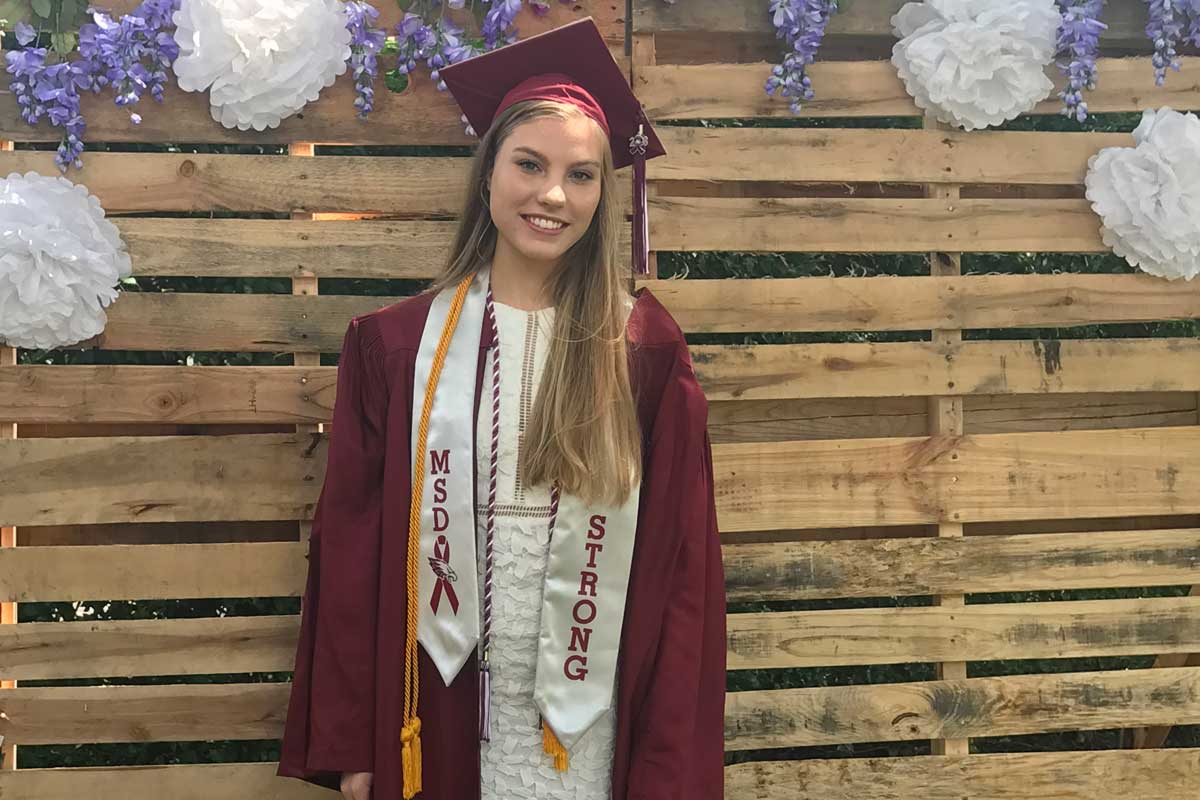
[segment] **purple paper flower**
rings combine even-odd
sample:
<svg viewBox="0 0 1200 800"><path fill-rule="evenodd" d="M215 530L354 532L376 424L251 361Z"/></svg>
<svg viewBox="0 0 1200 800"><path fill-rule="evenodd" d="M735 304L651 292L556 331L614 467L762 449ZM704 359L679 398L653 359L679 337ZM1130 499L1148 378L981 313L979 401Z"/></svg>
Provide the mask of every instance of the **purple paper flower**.
<svg viewBox="0 0 1200 800"><path fill-rule="evenodd" d="M352 0L345 7L348 28L351 34L351 55L348 62L355 80L356 94L355 104L360 119L364 118L373 110L374 82L377 72L377 55L386 41L386 31L372 25L379 15L379 11L369 4Z"/></svg>
<svg viewBox="0 0 1200 800"><path fill-rule="evenodd" d="M790 99L789 107L793 114L798 114L801 108L800 99L811 100L814 95L805 69L815 58L830 17L837 12L837 0L769 0L769 7L776 32L776 37L786 39L789 49L781 64L774 67L765 85L767 95L779 94Z"/></svg>
<svg viewBox="0 0 1200 800"><path fill-rule="evenodd" d="M1095 89L1096 65L1100 34L1108 26L1099 20L1105 0L1058 0L1062 18L1058 34L1057 45L1058 56L1056 63L1060 70L1067 78L1067 87L1057 95L1064 101L1063 115L1075 118L1080 123L1087 118L1087 106L1082 97L1082 91Z"/></svg>

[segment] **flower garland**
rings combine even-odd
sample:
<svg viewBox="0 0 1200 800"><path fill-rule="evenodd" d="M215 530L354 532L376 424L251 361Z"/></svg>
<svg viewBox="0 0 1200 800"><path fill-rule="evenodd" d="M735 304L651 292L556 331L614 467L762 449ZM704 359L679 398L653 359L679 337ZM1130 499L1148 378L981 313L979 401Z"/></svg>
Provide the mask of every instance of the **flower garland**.
<svg viewBox="0 0 1200 800"><path fill-rule="evenodd" d="M54 160L64 173L70 165L80 169L86 123L79 110L80 92L86 90L96 93L109 86L116 92L115 103L120 106L135 106L147 90L157 103L162 103L167 69L179 51L165 32L178 0L144 0L133 12L116 21L103 11L89 10L93 20L79 29L79 60L47 63L49 51L46 47L30 47L40 35L28 22L17 23L15 37L23 49L6 52L6 71L12 75L10 86L20 107L22 118L32 126L44 118L64 131ZM132 112L129 120L140 125L141 116Z"/></svg>

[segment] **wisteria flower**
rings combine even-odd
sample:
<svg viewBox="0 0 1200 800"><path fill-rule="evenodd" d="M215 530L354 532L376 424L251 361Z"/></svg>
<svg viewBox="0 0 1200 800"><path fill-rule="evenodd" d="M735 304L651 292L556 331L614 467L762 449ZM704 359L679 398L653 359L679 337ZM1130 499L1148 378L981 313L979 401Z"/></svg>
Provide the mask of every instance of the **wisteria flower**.
<svg viewBox="0 0 1200 800"><path fill-rule="evenodd" d="M351 49L350 66L355 82L357 96L355 102L359 118L365 118L373 109L374 90L373 86L377 71L377 55L385 43L387 34L385 30L374 27L373 22L378 19L379 11L368 3L352 0L345 5L346 24L351 34L350 45Z"/></svg>
<svg viewBox="0 0 1200 800"><path fill-rule="evenodd" d="M830 18L837 10L837 0L770 0L769 6L777 38L785 38L789 50L780 65L775 66L764 87L768 95L779 94L790 99L789 108L794 115L801 111L801 100L811 100L814 96L806 66L814 61Z"/></svg>
<svg viewBox="0 0 1200 800"><path fill-rule="evenodd" d="M1156 110L1146 110L1133 134L1137 146L1105 148L1090 158L1085 182L1087 198L1102 221L1101 233L1104 243L1130 264L1150 274L1167 278L1190 280L1200 273L1200 119L1193 113L1182 114L1166 107Z"/></svg>
<svg viewBox="0 0 1200 800"><path fill-rule="evenodd" d="M102 11L91 9L92 22L82 25L79 32L79 51L84 75L90 82L87 88L97 92L110 85L116 94L115 101L118 106L133 106L148 91L156 102L162 103L170 66L178 55L179 48L167 29L173 26L172 17L178 6L178 0L144 0L133 12L115 20ZM131 112L131 123L140 124L140 115Z"/></svg>
<svg viewBox="0 0 1200 800"><path fill-rule="evenodd" d="M1061 11L1061 21L1058 34L1057 49L1060 56L1056 64L1067 79L1067 85L1058 95L1064 102L1063 114L1082 123L1087 118L1087 105L1082 96L1084 90L1094 90L1096 83L1096 61L1101 34L1108 26L1099 20L1105 0L1059 0Z"/></svg>
<svg viewBox="0 0 1200 800"><path fill-rule="evenodd" d="M131 275L131 261L115 225L107 219L98 199L81 186L60 176L48 177L32 172L22 174L15 172L0 180L0 339L11 346L33 349L47 349L72 345L102 333L107 320L104 308L117 298L119 280Z"/></svg>

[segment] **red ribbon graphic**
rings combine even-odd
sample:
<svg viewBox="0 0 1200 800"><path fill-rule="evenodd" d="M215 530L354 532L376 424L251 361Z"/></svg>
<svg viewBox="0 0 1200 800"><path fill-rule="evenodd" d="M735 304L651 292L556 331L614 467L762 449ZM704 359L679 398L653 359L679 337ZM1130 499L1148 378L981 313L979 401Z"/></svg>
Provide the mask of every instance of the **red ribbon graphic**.
<svg viewBox="0 0 1200 800"><path fill-rule="evenodd" d="M429 558L429 562L437 578L437 583L431 599L431 607L434 613L438 612L441 596L444 589L454 614L457 615L459 603L451 582L457 577L449 565L450 548L445 536L440 534L434 546L434 556Z"/></svg>

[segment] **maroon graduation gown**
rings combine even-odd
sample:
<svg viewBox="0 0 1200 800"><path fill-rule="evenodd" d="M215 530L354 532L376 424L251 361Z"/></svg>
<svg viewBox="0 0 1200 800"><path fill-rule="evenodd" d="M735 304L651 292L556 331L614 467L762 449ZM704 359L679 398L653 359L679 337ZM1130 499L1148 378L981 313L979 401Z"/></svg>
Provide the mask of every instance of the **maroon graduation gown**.
<svg viewBox="0 0 1200 800"><path fill-rule="evenodd" d="M342 772L373 771L373 800L402 800L401 744L406 606L406 559L411 488L410 435L415 356L433 295L422 294L352 320L344 337L324 484L315 513L293 681L277 774L336 789ZM641 288L628 322L629 362L643 437L644 473L619 657L612 800L712 800L722 798L726 634L724 578L716 519L707 408L679 327L649 289ZM448 688L430 658L418 647L423 786L418 800L476 800L480 795L477 658L473 652ZM482 326L475 406L478 415L485 352L492 342L490 326Z"/></svg>

